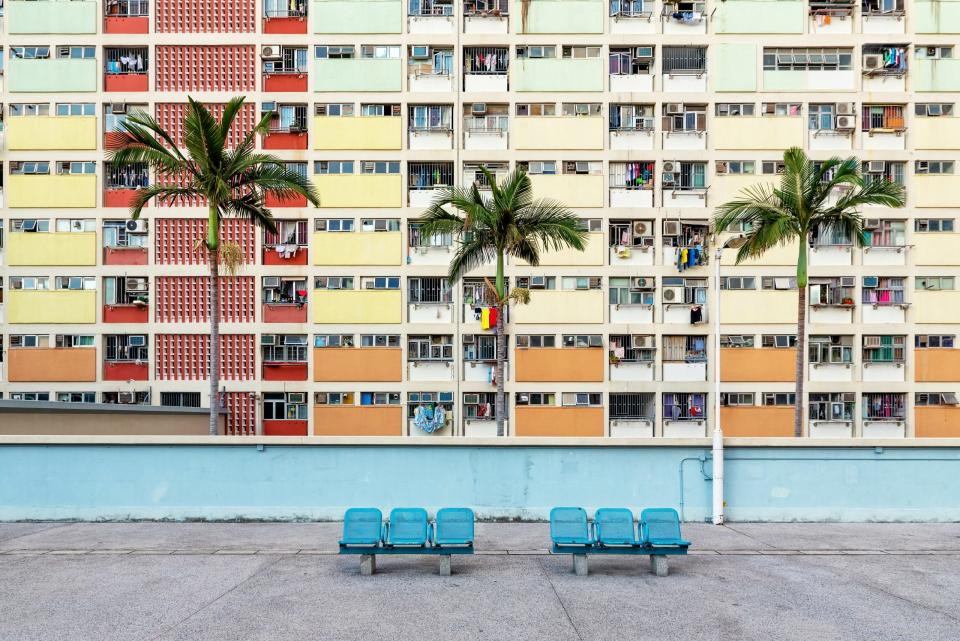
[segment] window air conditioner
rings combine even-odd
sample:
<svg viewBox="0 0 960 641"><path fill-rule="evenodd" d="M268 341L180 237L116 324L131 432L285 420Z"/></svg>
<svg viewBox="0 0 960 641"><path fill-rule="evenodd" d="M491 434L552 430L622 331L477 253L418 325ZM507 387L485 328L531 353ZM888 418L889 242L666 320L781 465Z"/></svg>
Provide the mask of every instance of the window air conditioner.
<svg viewBox="0 0 960 641"><path fill-rule="evenodd" d="M263 282L263 286L265 289L272 288L280 288L280 277L264 277Z"/></svg>
<svg viewBox="0 0 960 641"><path fill-rule="evenodd" d="M885 161L876 161L872 160L868 162L868 173L882 173L885 169Z"/></svg>
<svg viewBox="0 0 960 641"><path fill-rule="evenodd" d="M653 58L653 46L642 46L635 48L634 54L636 58Z"/></svg>
<svg viewBox="0 0 960 641"><path fill-rule="evenodd" d="M879 277L873 276L864 276L863 279L863 288L874 288L878 287Z"/></svg>
<svg viewBox="0 0 960 641"><path fill-rule="evenodd" d="M288 393L286 399L288 403L306 403L306 393L301 392L299 393Z"/></svg>
<svg viewBox="0 0 960 641"><path fill-rule="evenodd" d="M684 292L682 287L668 287L663 289L662 297L664 302L669 303L673 303L682 302Z"/></svg>
<svg viewBox="0 0 960 641"><path fill-rule="evenodd" d="M423 45L416 46L411 46L411 59L426 59L430 57L429 46Z"/></svg>
<svg viewBox="0 0 960 641"><path fill-rule="evenodd" d="M128 337L128 347L141 347L146 346L146 335L132 335Z"/></svg>
<svg viewBox="0 0 960 641"><path fill-rule="evenodd" d="M277 344L277 336L270 334L261 334L260 344L264 346L269 346Z"/></svg>
<svg viewBox="0 0 960 641"><path fill-rule="evenodd" d="M110 107L111 114L125 114L127 111L127 107L125 103L112 103Z"/></svg>
<svg viewBox="0 0 960 641"><path fill-rule="evenodd" d="M131 404L135 402L135 393L127 391L129 392L118 392L118 403L123 404Z"/></svg>
<svg viewBox="0 0 960 641"><path fill-rule="evenodd" d="M717 161L715 165L715 172L717 175L728 174L728 163L723 161Z"/></svg>
<svg viewBox="0 0 960 641"><path fill-rule="evenodd" d="M487 111L487 107L486 103L473 103L471 107L471 113L474 115L485 115Z"/></svg>
<svg viewBox="0 0 960 641"><path fill-rule="evenodd" d="M681 232L681 226L679 221L663 221L663 234L666 236L679 236Z"/></svg>
<svg viewBox="0 0 960 641"><path fill-rule="evenodd" d="M263 102L261 106L261 113L273 112L277 112L277 104L274 100L270 102Z"/></svg>
<svg viewBox="0 0 960 641"><path fill-rule="evenodd" d="M530 278L530 289L545 289L545 276L534 276Z"/></svg>
<svg viewBox="0 0 960 641"><path fill-rule="evenodd" d="M880 224L880 219L876 218L868 218L864 220L864 229L874 229L879 228Z"/></svg>
<svg viewBox="0 0 960 641"><path fill-rule="evenodd" d="M474 405L479 404L479 394L464 394L464 404L470 405Z"/></svg>
<svg viewBox="0 0 960 641"><path fill-rule="evenodd" d="M465 344L474 344L475 342L475 335L469 334L468 335L464 335L462 338L462 342Z"/></svg>
<svg viewBox="0 0 960 641"><path fill-rule="evenodd" d="M667 103L666 110L666 114L678 114L683 113L683 103Z"/></svg>
<svg viewBox="0 0 960 641"><path fill-rule="evenodd" d="M850 276L848 277L841 277L841 287L852 287L855 285L855 281L854 277Z"/></svg>

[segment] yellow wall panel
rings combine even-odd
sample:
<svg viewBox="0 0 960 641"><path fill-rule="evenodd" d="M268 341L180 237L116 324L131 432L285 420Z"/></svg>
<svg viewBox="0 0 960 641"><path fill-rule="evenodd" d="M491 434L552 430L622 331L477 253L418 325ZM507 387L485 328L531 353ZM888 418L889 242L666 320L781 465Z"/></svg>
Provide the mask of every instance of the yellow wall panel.
<svg viewBox="0 0 960 641"><path fill-rule="evenodd" d="M402 207L402 191L403 179L401 175L363 174L320 174L313 177L321 202L321 208L396 208Z"/></svg>
<svg viewBox="0 0 960 641"><path fill-rule="evenodd" d="M11 208L96 208L97 196L97 183L95 175L9 175L8 195L7 206Z"/></svg>
<svg viewBox="0 0 960 641"><path fill-rule="evenodd" d="M602 116L537 116L535 117L519 117L513 121L511 134L514 148L522 150L603 150L604 132L604 120Z"/></svg>
<svg viewBox="0 0 960 641"><path fill-rule="evenodd" d="M946 265L953 266L960 265L960 252L958 248L960 244L960 234L952 233L917 233L913 235L914 247L910 250L913 255L913 259L916 265L931 266Z"/></svg>
<svg viewBox="0 0 960 641"><path fill-rule="evenodd" d="M511 316L516 324L604 323L604 305L606 293L602 290L574 291L552 290L531 290L529 305L514 305L511 310Z"/></svg>
<svg viewBox="0 0 960 641"><path fill-rule="evenodd" d="M795 324L797 320L797 308L798 292L794 290L779 291L759 290L724 290L720 296L720 323L739 324Z"/></svg>
<svg viewBox="0 0 960 641"><path fill-rule="evenodd" d="M95 116L73 116L67 117L45 116L18 116L7 119L7 135L8 147L11 151L20 150L95 150L97 146L97 120Z"/></svg>
<svg viewBox="0 0 960 641"><path fill-rule="evenodd" d="M72 232L70 233L10 233L7 237L7 245L6 249L8 264L14 266L90 266L97 264L97 236L95 232L86 232L80 233Z"/></svg>
<svg viewBox="0 0 960 641"><path fill-rule="evenodd" d="M951 150L956 149L958 140L960 140L960 117L918 117L913 120L912 127L908 133L915 149L942 149Z"/></svg>
<svg viewBox="0 0 960 641"><path fill-rule="evenodd" d="M774 176L754 175L740 175L722 174L714 177L711 182L708 197L710 208L718 207L729 201L743 198L741 191L745 188L761 184L775 185L777 181Z"/></svg>
<svg viewBox="0 0 960 641"><path fill-rule="evenodd" d="M588 175L560 174L548 175L539 174L530 176L533 188L533 199L547 198L558 201L570 208L599 208L604 206L604 177L600 175Z"/></svg>
<svg viewBox="0 0 960 641"><path fill-rule="evenodd" d="M600 266L604 264L606 254L605 235L601 232L588 233L583 252L570 248L557 251L546 251L541 253L539 266ZM526 261L517 259L517 265L529 265Z"/></svg>
<svg viewBox="0 0 960 641"><path fill-rule="evenodd" d="M922 291L915 291L913 300L914 322L919 323L956 323L960 315L960 291Z"/></svg>
<svg viewBox="0 0 960 641"><path fill-rule="evenodd" d="M398 150L402 148L403 122L402 117L377 116L348 117L330 117L320 116L313 119L313 150Z"/></svg>
<svg viewBox="0 0 960 641"><path fill-rule="evenodd" d="M914 194L914 206L919 207L943 208L954 207L960 207L960 175L932 175L923 174L914 176L909 190Z"/></svg>
<svg viewBox="0 0 960 641"><path fill-rule="evenodd" d="M400 290L314 290L310 303L313 310L313 322L321 324L386 324L402 322L401 296Z"/></svg>
<svg viewBox="0 0 960 641"><path fill-rule="evenodd" d="M7 322L11 324L87 324L96 322L97 291L73 291L10 290L7 296L8 315Z"/></svg>
<svg viewBox="0 0 960 641"><path fill-rule="evenodd" d="M799 253L799 245L795 242L782 246L777 246L764 253L761 257L753 259L747 259L740 263L740 266L796 266ZM736 265L737 249L726 249L723 251L721 264L725 266L732 266Z"/></svg>
<svg viewBox="0 0 960 641"><path fill-rule="evenodd" d="M402 261L402 241L400 232L360 232L344 233L316 232L311 243L311 253L314 265L400 265Z"/></svg>

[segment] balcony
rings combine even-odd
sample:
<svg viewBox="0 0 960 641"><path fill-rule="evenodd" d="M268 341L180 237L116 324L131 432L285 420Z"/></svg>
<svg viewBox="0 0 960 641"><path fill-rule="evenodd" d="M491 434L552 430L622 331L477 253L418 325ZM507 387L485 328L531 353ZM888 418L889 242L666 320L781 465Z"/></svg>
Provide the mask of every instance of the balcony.
<svg viewBox="0 0 960 641"><path fill-rule="evenodd" d="M398 92L402 90L402 63L400 59L351 58L347 59L318 59L314 61L313 76L313 92ZM365 5L377 2L358 1L333 4ZM328 0L324 0L316 4L326 4Z"/></svg>
<svg viewBox="0 0 960 641"><path fill-rule="evenodd" d="M318 382L401 382L403 369L402 354L401 348L335 348L328 347L313 349L313 381Z"/></svg>
<svg viewBox="0 0 960 641"><path fill-rule="evenodd" d="M71 290L12 290L7 293L7 323L12 324L96 324L97 300L97 292L92 290L79 291Z"/></svg>
<svg viewBox="0 0 960 641"><path fill-rule="evenodd" d="M112 207L130 209L139 190L148 186L150 181L148 168L146 164L140 164L118 167L108 164L105 169L103 200L103 207ZM145 206L149 206L148 202Z"/></svg>
<svg viewBox="0 0 960 641"><path fill-rule="evenodd" d="M953 208L960 207L960 174L915 174L912 178L911 190L914 195L914 206L922 208Z"/></svg>
<svg viewBox="0 0 960 641"><path fill-rule="evenodd" d="M806 4L799 0L729 0L716 6L713 15L714 32L718 34L803 34L806 12Z"/></svg>
<svg viewBox="0 0 960 641"><path fill-rule="evenodd" d="M605 429L602 407L554 407L516 406L515 411L515 437L605 437Z"/></svg>
<svg viewBox="0 0 960 641"><path fill-rule="evenodd" d="M316 289L312 300L313 314L313 322L319 324L402 324L402 297L400 290L332 290Z"/></svg>
<svg viewBox="0 0 960 641"><path fill-rule="evenodd" d="M109 323L143 324L149 322L149 304L104 304L102 311L102 323Z"/></svg>
<svg viewBox="0 0 960 641"><path fill-rule="evenodd" d="M323 117L314 117L312 128L313 132L313 149L318 150L398 150L402 148L403 126L402 117L396 116Z"/></svg>
<svg viewBox="0 0 960 641"><path fill-rule="evenodd" d="M558 324L599 324L604 323L605 291L599 290L569 291L547 290L532 290L529 304L514 306L512 310L513 320L515 324L542 324L554 326Z"/></svg>
<svg viewBox="0 0 960 641"><path fill-rule="evenodd" d="M46 58L40 59L13 58L7 60L8 92L35 93L77 93L97 91L99 69L99 65L96 59ZM45 2L32 2L17 0L25 5L42 6ZM76 4L88 4L85 2L79 3L57 0L58 4L69 6Z"/></svg>
<svg viewBox="0 0 960 641"><path fill-rule="evenodd" d="M509 12L510 0L465 0L463 7L463 33L471 35L477 34L496 35L507 35L509 31Z"/></svg>
<svg viewBox="0 0 960 641"><path fill-rule="evenodd" d="M149 33L149 0L117 0L113 2L105 3L104 16L104 33L111 34L132 34L145 35Z"/></svg>
<svg viewBox="0 0 960 641"><path fill-rule="evenodd" d="M7 4L6 14L7 18L7 32L12 35L49 34L97 34L99 4L94 0L47 0L38 2L19 0L13 0Z"/></svg>
<svg viewBox="0 0 960 641"><path fill-rule="evenodd" d="M914 350L915 381L925 383L949 382L954 383L960 381L960 349L948 348L926 348Z"/></svg>
<svg viewBox="0 0 960 641"><path fill-rule="evenodd" d="M348 405L315 405L313 412L314 423L313 434L317 436L377 436L382 437L403 436L405 425L402 406Z"/></svg>
<svg viewBox="0 0 960 641"><path fill-rule="evenodd" d="M803 147L806 123L804 118L797 116L761 116L759 117L728 117L716 118L713 122L713 144L717 150L783 150L792 147ZM793 2L781 0L770 0L758 4L794 4Z"/></svg>
<svg viewBox="0 0 960 641"><path fill-rule="evenodd" d="M721 382L791 382L795 381L796 352L795 348L721 348L720 355ZM734 292L724 291L721 295L722 305L724 297ZM722 315L720 319L724 322L730 322Z"/></svg>
<svg viewBox="0 0 960 641"><path fill-rule="evenodd" d="M603 175L567 174L529 174L532 185L534 198L550 198L563 203L568 207L575 209L584 208L603 208L605 203L605 183Z"/></svg>
<svg viewBox="0 0 960 641"><path fill-rule="evenodd" d="M97 380L97 349L90 347L76 348L11 348L7 350L8 364L7 363L8 378L10 382L93 382Z"/></svg>
<svg viewBox="0 0 960 641"><path fill-rule="evenodd" d="M513 147L518 150L603 150L604 120L602 116L530 116L515 118L513 128ZM574 0L561 0L563 4Z"/></svg>
<svg viewBox="0 0 960 641"><path fill-rule="evenodd" d="M97 146L97 118L93 116L13 116L6 119L6 128L7 148L11 151L56 150L95 150ZM17 0L16 4L44 4L47 2L29 2L25 0ZM67 4L58 0L54 0L59 4Z"/></svg>
<svg viewBox="0 0 960 641"><path fill-rule="evenodd" d="M7 206L11 208L47 208L51 209L74 208L94 208L97 204L97 180L95 175L68 175L64 174L44 175L34 175L18 174L8 176L7 194Z"/></svg>
<svg viewBox="0 0 960 641"><path fill-rule="evenodd" d="M400 174L317 174L312 177L321 201L321 208L402 208L403 178Z"/></svg>
<svg viewBox="0 0 960 641"><path fill-rule="evenodd" d="M148 265L148 248L144 246L107 246L103 248L103 265Z"/></svg>
<svg viewBox="0 0 960 641"><path fill-rule="evenodd" d="M262 366L262 380L267 381L304 381L308 380L308 365L306 361L295 362L287 361L270 361L264 360Z"/></svg>
<svg viewBox="0 0 960 641"><path fill-rule="evenodd" d="M262 323L307 323L307 307L305 302L303 303L262 303Z"/></svg>
<svg viewBox="0 0 960 641"><path fill-rule="evenodd" d="M955 0L914 0L911 13L912 30L917 34L955 34L960 33L960 3Z"/></svg>
<svg viewBox="0 0 960 641"><path fill-rule="evenodd" d="M97 236L95 232L72 232L50 233L14 232L7 235L6 264L13 266L92 266L97 264Z"/></svg>
<svg viewBox="0 0 960 641"><path fill-rule="evenodd" d="M149 381L149 365L147 362L127 361L104 361L103 378L104 381Z"/></svg>
<svg viewBox="0 0 960 641"><path fill-rule="evenodd" d="M578 59L568 58L530 58L514 60L514 66L512 79L514 91L520 92L604 92L604 80L606 73L604 66L604 60L598 57ZM574 0L561 0L565 2Z"/></svg>
<svg viewBox="0 0 960 641"><path fill-rule="evenodd" d="M513 15L522 17L515 21L517 34L603 34L606 18L606 2L602 0L541 0L537 2L530 2L525 8L522 0L514 0Z"/></svg>
<svg viewBox="0 0 960 641"><path fill-rule="evenodd" d="M310 0L292 0L280 8L278 3L265 1L263 13L263 34L291 35L307 34L307 6Z"/></svg>
<svg viewBox="0 0 960 641"><path fill-rule="evenodd" d="M400 232L314 232L312 242L313 264L318 266L387 265L402 265L402 240Z"/></svg>
<svg viewBox="0 0 960 641"><path fill-rule="evenodd" d="M414 0L408 3L409 7L407 22L407 32L411 34L453 34L456 25L454 0Z"/></svg>
<svg viewBox="0 0 960 641"><path fill-rule="evenodd" d="M588 348L519 348L515 350L515 382L603 382L606 357L604 350L598 346Z"/></svg>
<svg viewBox="0 0 960 641"><path fill-rule="evenodd" d="M301 70L281 71L265 71L262 76L263 92L276 93L292 92L301 93L309 91L308 76L305 68Z"/></svg>
<svg viewBox="0 0 960 641"><path fill-rule="evenodd" d="M317 34L401 34L403 26L403 2L399 0L312 0L310 11L312 22L312 33Z"/></svg>
<svg viewBox="0 0 960 641"><path fill-rule="evenodd" d="M109 92L133 93L149 91L148 56L148 48L119 48L110 47L105 48L104 91Z"/></svg>
<svg viewBox="0 0 960 641"><path fill-rule="evenodd" d="M774 406L722 406L720 412L720 419L724 437L794 437L794 409L791 405L786 407Z"/></svg>
<svg viewBox="0 0 960 641"><path fill-rule="evenodd" d="M960 438L960 407L954 406L916 406L914 410L915 434L916 438Z"/></svg>

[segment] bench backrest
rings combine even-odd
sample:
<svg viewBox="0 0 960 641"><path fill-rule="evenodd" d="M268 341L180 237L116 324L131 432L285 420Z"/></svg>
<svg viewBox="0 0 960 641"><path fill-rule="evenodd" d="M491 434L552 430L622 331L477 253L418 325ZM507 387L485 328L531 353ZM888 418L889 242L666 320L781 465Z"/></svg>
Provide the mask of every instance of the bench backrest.
<svg viewBox="0 0 960 641"><path fill-rule="evenodd" d="M390 513L388 543L396 545L426 545L428 532L428 514L423 508L394 508Z"/></svg>
<svg viewBox="0 0 960 641"><path fill-rule="evenodd" d="M596 510L594 523L596 536L599 543L606 545L632 545L636 544L636 538L632 511L625 508L601 508Z"/></svg>
<svg viewBox="0 0 960 641"><path fill-rule="evenodd" d="M436 525L435 542L439 545L468 545L474 542L474 525L475 519L473 511L468 508L441 508L436 515Z"/></svg>
<svg viewBox="0 0 960 641"><path fill-rule="evenodd" d="M640 517L641 541L655 545L679 545L682 541L678 511L671 508L649 508L643 510Z"/></svg>
<svg viewBox="0 0 960 641"><path fill-rule="evenodd" d="M344 520L342 543L346 545L377 545L380 541L382 530L382 512L376 508L351 508L345 511Z"/></svg>
<svg viewBox="0 0 960 641"><path fill-rule="evenodd" d="M552 509L550 513L550 530L551 540L557 544L589 545L592 541L590 535L587 514L583 508L575 507L558 507Z"/></svg>

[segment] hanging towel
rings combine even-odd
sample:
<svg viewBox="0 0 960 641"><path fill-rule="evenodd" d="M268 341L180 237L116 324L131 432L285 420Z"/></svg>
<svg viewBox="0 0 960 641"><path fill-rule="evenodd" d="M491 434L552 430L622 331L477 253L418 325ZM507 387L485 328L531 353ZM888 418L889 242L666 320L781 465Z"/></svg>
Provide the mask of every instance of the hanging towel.
<svg viewBox="0 0 960 641"><path fill-rule="evenodd" d="M496 330L497 328L497 308L489 308L489 328Z"/></svg>
<svg viewBox="0 0 960 641"><path fill-rule="evenodd" d="M490 308L483 308L481 314L481 328L485 330L490 329Z"/></svg>

